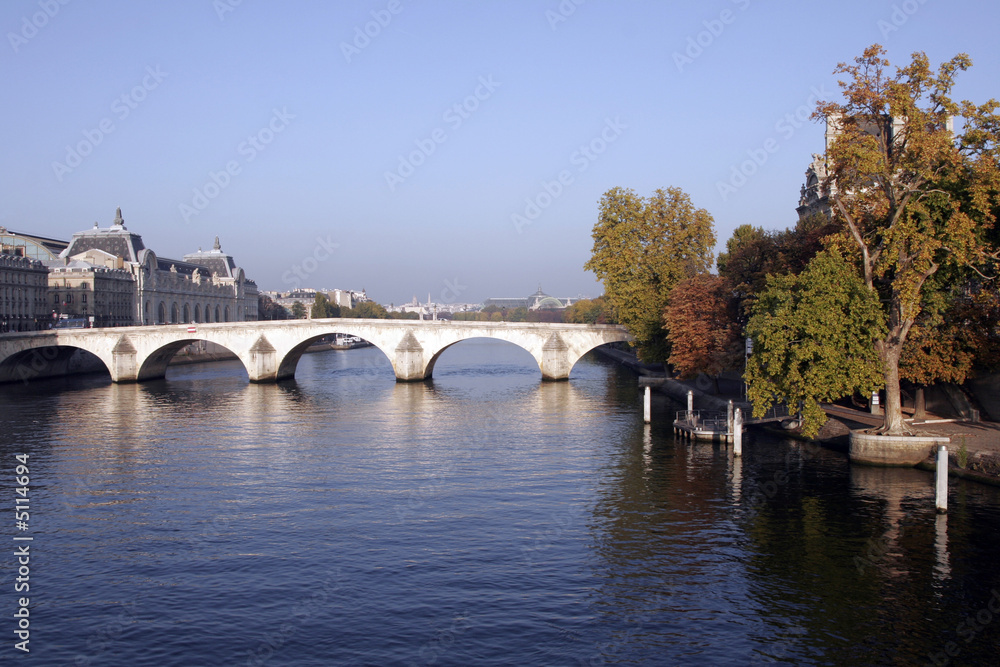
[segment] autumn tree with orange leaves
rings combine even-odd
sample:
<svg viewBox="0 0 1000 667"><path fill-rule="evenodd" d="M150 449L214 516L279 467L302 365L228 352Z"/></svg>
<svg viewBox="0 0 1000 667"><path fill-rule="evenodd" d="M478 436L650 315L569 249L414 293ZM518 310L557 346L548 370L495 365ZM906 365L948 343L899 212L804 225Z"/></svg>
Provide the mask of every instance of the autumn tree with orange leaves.
<svg viewBox="0 0 1000 667"><path fill-rule="evenodd" d="M664 323L670 343L671 352L668 360L680 377L692 377L702 372L716 378L725 370L741 366L743 359L743 341L738 315L739 301L729 281L719 276L705 273L680 281L670 293L668 305L664 312Z"/></svg>
<svg viewBox="0 0 1000 667"><path fill-rule="evenodd" d="M902 417L900 390L900 360L909 335L924 307L932 276L944 267L966 267L989 279L998 255L985 236L991 231L1000 188L1000 170L997 163L997 141L1000 128L996 99L980 105L950 99L956 74L972 66L970 57L960 53L933 72L924 53L914 53L910 65L891 71L883 47L874 44L851 64L840 64L834 72L842 75L843 102L819 102L815 115L832 124L836 135L826 154L835 220L840 223L866 289L875 294L885 310L888 331L874 345L883 366L886 398L883 434L907 434Z"/></svg>

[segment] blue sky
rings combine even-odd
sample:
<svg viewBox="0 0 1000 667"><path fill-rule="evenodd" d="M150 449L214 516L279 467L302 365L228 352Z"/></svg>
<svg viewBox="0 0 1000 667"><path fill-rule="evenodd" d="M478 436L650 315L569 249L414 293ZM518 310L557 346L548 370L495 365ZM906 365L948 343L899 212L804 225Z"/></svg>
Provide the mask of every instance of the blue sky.
<svg viewBox="0 0 1000 667"><path fill-rule="evenodd" d="M64 239L96 222L107 227L121 205L127 225L160 255L176 257L211 245L215 235L262 289L285 291L297 286L362 289L381 303L423 299L460 302L530 294L539 286L556 296L598 295L602 286L581 266L589 259L598 200L611 186L629 187L646 196L658 187L679 186L713 215L720 248L740 223L779 229L793 224L804 169L822 146L822 127L805 119L818 99L838 96L834 68L875 42L885 45L894 64L904 65L913 51L924 50L935 65L962 51L971 55L975 66L960 76L955 97L981 102L1000 95L999 4L940 0L814 2L719 0L698 3L578 0L447 2L388 0L346 2L239 0L122 1L6 0L0 6L3 151L0 155L0 226ZM756 154L759 163L749 179L731 181L733 170Z"/></svg>

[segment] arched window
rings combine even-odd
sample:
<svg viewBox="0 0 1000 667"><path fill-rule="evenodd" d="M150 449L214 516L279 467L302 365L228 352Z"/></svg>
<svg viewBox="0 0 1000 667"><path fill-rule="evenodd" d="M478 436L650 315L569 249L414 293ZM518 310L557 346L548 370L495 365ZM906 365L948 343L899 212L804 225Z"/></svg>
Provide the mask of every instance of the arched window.
<svg viewBox="0 0 1000 667"><path fill-rule="evenodd" d="M173 303L171 307L171 312L170 323L178 323L178 308L176 303Z"/></svg>
<svg viewBox="0 0 1000 667"><path fill-rule="evenodd" d="M187 323L191 321L190 314L190 309L189 304L184 304L183 309L183 323Z"/></svg>
<svg viewBox="0 0 1000 667"><path fill-rule="evenodd" d="M229 322L230 320L230 313L229 308L227 305L225 308L224 314L225 318L225 322Z"/></svg>
<svg viewBox="0 0 1000 667"><path fill-rule="evenodd" d="M218 304L215 308L215 321L217 322L221 321L220 316L220 310Z"/></svg>
<svg viewBox="0 0 1000 667"><path fill-rule="evenodd" d="M201 308L200 304L196 304L194 311L194 320L196 323L200 323L202 319L201 314Z"/></svg>

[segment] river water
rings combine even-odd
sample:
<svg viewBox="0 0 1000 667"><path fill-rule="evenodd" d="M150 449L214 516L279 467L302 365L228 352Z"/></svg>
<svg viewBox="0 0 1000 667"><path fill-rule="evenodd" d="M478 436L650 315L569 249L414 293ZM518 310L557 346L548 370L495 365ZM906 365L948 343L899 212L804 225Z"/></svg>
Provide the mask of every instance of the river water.
<svg viewBox="0 0 1000 667"><path fill-rule="evenodd" d="M389 363L375 347L305 355L292 382L251 386L238 362L171 367L165 380L116 387L105 377L82 377L0 387L2 490L14 506L16 453L30 455L30 527L18 532L11 512L3 522L1 663L43 665L499 665L996 664L1000 630L1000 491L960 481L952 482L949 515L936 516L929 472L851 467L839 453L765 436L750 436L740 460L724 447L673 440L667 403L655 403L653 427L643 426L636 377L593 353L576 364L570 382L544 384L530 355L510 344L474 339L445 351L430 383L396 384ZM30 544L30 593L14 593L15 547ZM30 654L15 649L18 597L30 599Z"/></svg>

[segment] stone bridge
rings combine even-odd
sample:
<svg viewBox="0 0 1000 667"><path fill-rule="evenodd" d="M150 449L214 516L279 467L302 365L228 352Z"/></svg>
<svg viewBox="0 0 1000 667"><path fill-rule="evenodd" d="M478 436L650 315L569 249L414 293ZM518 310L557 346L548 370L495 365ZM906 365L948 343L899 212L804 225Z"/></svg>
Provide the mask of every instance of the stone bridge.
<svg viewBox="0 0 1000 667"><path fill-rule="evenodd" d="M301 354L320 337L336 333L357 336L379 348L389 358L398 381L420 381L431 377L436 360L446 348L462 340L483 337L508 341L525 349L536 359L544 380L567 380L575 363L589 350L607 343L631 339L623 327L615 325L350 319L325 319L145 326L92 329L68 329L0 335L0 383L62 373L72 355L83 349L99 358L107 367L114 382L134 382L163 377L173 355L188 344L206 340L230 350L243 362L251 382L273 382L293 377Z"/></svg>

